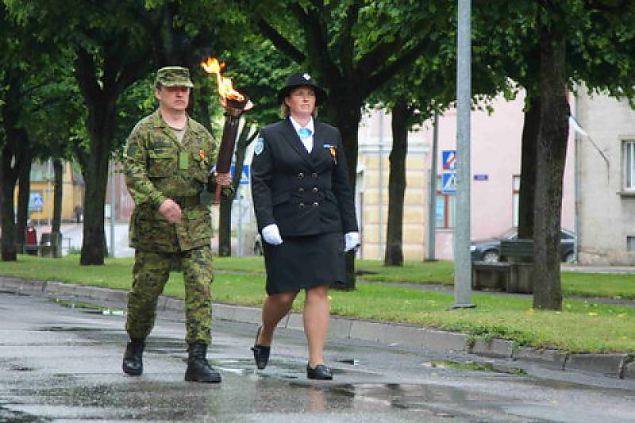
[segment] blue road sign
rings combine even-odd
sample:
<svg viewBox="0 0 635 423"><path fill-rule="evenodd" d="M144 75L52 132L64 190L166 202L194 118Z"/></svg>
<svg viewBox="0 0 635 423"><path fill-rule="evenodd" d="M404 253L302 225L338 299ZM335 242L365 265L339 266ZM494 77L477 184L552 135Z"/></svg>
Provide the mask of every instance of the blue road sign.
<svg viewBox="0 0 635 423"><path fill-rule="evenodd" d="M28 207L30 211L32 211L41 212L43 208L44 202L43 196L41 192L39 191L32 191L34 192L30 192L29 199L29 203Z"/></svg>
<svg viewBox="0 0 635 423"><path fill-rule="evenodd" d="M456 170L456 150L443 150L442 153L442 167L444 171L452 171Z"/></svg>
<svg viewBox="0 0 635 423"><path fill-rule="evenodd" d="M241 185L245 184L249 184L249 178L250 166L244 163L243 167L240 182ZM235 164L232 164L230 170L232 177L234 177L235 171Z"/></svg>
<svg viewBox="0 0 635 423"><path fill-rule="evenodd" d="M447 194L451 194L456 193L456 172L447 172L442 174L442 184L441 189L442 193Z"/></svg>

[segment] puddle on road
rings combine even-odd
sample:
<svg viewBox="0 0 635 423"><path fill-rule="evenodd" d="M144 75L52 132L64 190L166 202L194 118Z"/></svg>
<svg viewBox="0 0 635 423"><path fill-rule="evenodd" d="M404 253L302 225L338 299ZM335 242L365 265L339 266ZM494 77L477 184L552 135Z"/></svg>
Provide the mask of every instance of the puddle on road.
<svg viewBox="0 0 635 423"><path fill-rule="evenodd" d="M60 326L49 326L47 327L43 327L35 329L37 331L63 332L111 332L114 330L109 329L90 327L82 327Z"/></svg>
<svg viewBox="0 0 635 423"><path fill-rule="evenodd" d="M306 377L306 364L297 365L283 360L270 360L269 366L263 370L257 370L254 365L253 359L227 359L219 360L209 359L212 366L221 370L237 374L255 374L263 378L294 380L306 380L309 384L317 381L309 381ZM354 372L344 369L336 368L332 368L333 376L349 374L354 374Z"/></svg>
<svg viewBox="0 0 635 423"><path fill-rule="evenodd" d="M223 372L224 382L218 385L183 383L183 365L179 370L145 374L139 378L131 378L118 374L103 375L98 380L92 375L75 375L67 379L58 374L37 386L14 386L15 409L22 412L59 418L73 418L90 419L96 417L114 420L142 418L146 420L193 421L203 416L213 416L221 421L237 421L238 414L251 415L304 411L310 413L354 412L369 416L380 413L410 416L406 421L425 421L426 417L435 418L463 418L465 410L479 414L484 411L499 410L502 398L480 392L468 392L454 387L437 385L374 383L363 380L368 374L352 369L334 369L336 376L333 382L313 381L306 379L305 363L273 360L266 370L255 370L252 359L210 359L211 364ZM345 377L355 376L356 383L337 383ZM11 418L7 420L28 423L46 420L20 420Z"/></svg>
<svg viewBox="0 0 635 423"><path fill-rule="evenodd" d="M32 371L35 369L24 366L18 365L12 365L8 368L12 371L27 372Z"/></svg>
<svg viewBox="0 0 635 423"><path fill-rule="evenodd" d="M124 310L110 307L105 307L92 304L75 301L67 300L59 298L54 298L49 300L64 307L74 309L79 309L82 313L105 315L110 315L123 316L124 314Z"/></svg>
<svg viewBox="0 0 635 423"><path fill-rule="evenodd" d="M356 366L360 364L360 361L356 359L340 359L342 360L337 360L337 362L351 365Z"/></svg>
<svg viewBox="0 0 635 423"><path fill-rule="evenodd" d="M432 360L432 361L423 363L423 365L427 367L445 369L447 368L466 371L475 371L500 373L523 376L528 374L525 370L520 368L513 368L495 366L493 363L480 363L472 361L467 361L463 362L448 360Z"/></svg>
<svg viewBox="0 0 635 423"><path fill-rule="evenodd" d="M46 418L35 416L5 408L0 404L0 422L23 423L37 423L50 422L51 420Z"/></svg>
<svg viewBox="0 0 635 423"><path fill-rule="evenodd" d="M0 290L0 294L3 294L21 296L25 297L29 296L29 294L18 291Z"/></svg>

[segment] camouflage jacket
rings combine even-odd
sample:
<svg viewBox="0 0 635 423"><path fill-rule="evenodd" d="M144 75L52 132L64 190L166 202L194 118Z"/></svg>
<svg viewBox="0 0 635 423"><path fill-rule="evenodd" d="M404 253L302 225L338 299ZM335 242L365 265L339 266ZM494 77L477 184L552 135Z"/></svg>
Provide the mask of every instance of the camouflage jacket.
<svg viewBox="0 0 635 423"><path fill-rule="evenodd" d="M200 203L199 196L207 184L210 164L214 162L217 148L216 142L205 128L189 117L185 134L180 144L173 132L163 120L158 110L137 123L128 138L125 153L124 168L128 189L135 203L135 207L130 224L130 246L136 249L163 252L185 251L210 244L212 234L210 209ZM168 197L181 204L182 212L181 223L171 224L158 212L159 207Z"/></svg>

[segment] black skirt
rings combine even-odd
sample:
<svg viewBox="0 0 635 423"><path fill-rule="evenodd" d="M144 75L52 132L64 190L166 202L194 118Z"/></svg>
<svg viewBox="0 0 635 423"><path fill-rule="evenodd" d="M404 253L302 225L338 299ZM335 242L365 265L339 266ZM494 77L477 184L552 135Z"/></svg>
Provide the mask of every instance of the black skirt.
<svg viewBox="0 0 635 423"><path fill-rule="evenodd" d="M330 285L336 282L344 283L345 279L345 269L344 242L342 233L327 233L318 235L289 237L283 238L283 243L278 246L273 246L265 242L263 244L266 271L267 273L266 290L269 295L286 292L291 292L322 285Z"/></svg>

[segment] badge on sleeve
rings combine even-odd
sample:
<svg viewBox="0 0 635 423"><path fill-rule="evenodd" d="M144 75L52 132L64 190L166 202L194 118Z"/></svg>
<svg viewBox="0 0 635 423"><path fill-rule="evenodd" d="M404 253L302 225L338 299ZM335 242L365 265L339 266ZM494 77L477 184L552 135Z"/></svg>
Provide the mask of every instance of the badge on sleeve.
<svg viewBox="0 0 635 423"><path fill-rule="evenodd" d="M255 146L254 148L254 152L256 155L260 155L263 151L264 149L264 141L262 137L258 137L256 140Z"/></svg>

